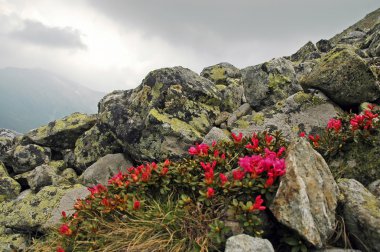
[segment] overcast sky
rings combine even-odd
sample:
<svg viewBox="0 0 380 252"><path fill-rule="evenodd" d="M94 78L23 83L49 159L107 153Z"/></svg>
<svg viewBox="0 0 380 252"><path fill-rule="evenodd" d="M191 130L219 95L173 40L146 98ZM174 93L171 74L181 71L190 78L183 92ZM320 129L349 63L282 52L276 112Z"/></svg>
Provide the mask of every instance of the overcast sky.
<svg viewBox="0 0 380 252"><path fill-rule="evenodd" d="M380 0L374 0L228 0L134 0L0 0L0 67L41 68L58 74L96 90L108 92L117 89L129 89L138 86L149 71L159 68L181 65L199 73L204 67L222 62L228 62L240 68L264 62L272 58L291 54L308 41L316 42L323 38L329 38L356 22L372 11L380 7Z"/></svg>

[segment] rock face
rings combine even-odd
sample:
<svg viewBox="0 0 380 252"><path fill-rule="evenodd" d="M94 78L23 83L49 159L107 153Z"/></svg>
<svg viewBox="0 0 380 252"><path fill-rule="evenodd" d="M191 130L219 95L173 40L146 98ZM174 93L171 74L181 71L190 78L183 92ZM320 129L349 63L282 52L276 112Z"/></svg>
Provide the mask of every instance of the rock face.
<svg viewBox="0 0 380 252"><path fill-rule="evenodd" d="M19 231L30 232L43 231L41 228L53 214L53 209L58 206L62 198L66 195L71 195L73 191L79 188L85 188L79 184L75 186L63 186L59 187L49 186L45 187L36 194L35 194L30 191L24 191L16 200L2 203L2 207L0 209L0 225L4 227ZM74 202L70 202L72 207Z"/></svg>
<svg viewBox="0 0 380 252"><path fill-rule="evenodd" d="M335 156L326 160L331 170L335 174L340 174L341 177L354 179L366 186L375 180L380 179L379 169L380 165L380 159L378 158L380 154L380 134L376 134L372 140L372 144L364 143L361 141L358 143L349 143L345 145L343 150L339 156Z"/></svg>
<svg viewBox="0 0 380 252"><path fill-rule="evenodd" d="M356 105L366 101L373 101L380 97L380 87L373 72L363 59L355 53L355 48L347 46L343 47L337 47L322 57L312 71L301 79L301 85L305 88L314 88L319 89L335 102L340 105L345 106Z"/></svg>
<svg viewBox="0 0 380 252"><path fill-rule="evenodd" d="M20 135L20 134L14 131L6 129L0 129L0 161L4 161L5 156L7 151L8 151L13 147L15 140L16 136Z"/></svg>
<svg viewBox="0 0 380 252"><path fill-rule="evenodd" d="M232 141L229 135L231 134L226 130L221 129L216 127L213 127L207 134L204 138L203 144L204 143L205 143L209 145L212 145L213 141L219 142L220 141Z"/></svg>
<svg viewBox="0 0 380 252"><path fill-rule="evenodd" d="M245 91L245 95L248 103L256 110L260 110L265 107L273 105L277 102L286 98L292 94L302 90L300 86L296 81L296 74L292 62L283 58L278 58L262 64L248 67L241 70L243 83Z"/></svg>
<svg viewBox="0 0 380 252"><path fill-rule="evenodd" d="M239 235L233 236L227 239L225 252L274 252L273 246L272 245L268 240L249 236L250 235L241 234Z"/></svg>
<svg viewBox="0 0 380 252"><path fill-rule="evenodd" d="M373 182L368 186L368 190L375 196L380 200L380 179L378 180L377 180Z"/></svg>
<svg viewBox="0 0 380 252"><path fill-rule="evenodd" d="M103 184L108 184L108 179L120 171L125 172L126 168L133 166L131 162L124 157L124 155L119 153L120 154L109 154L101 158L87 169L85 171L79 178L82 183L89 186L100 183Z"/></svg>
<svg viewBox="0 0 380 252"><path fill-rule="evenodd" d="M344 197L341 201L343 208L343 214L347 230L352 236L352 240L355 241L355 245L363 251L380 251L380 201L365 188L365 187L355 180L351 179L342 179L338 184L341 192Z"/></svg>
<svg viewBox="0 0 380 252"><path fill-rule="evenodd" d="M100 158L107 154L116 153L121 151L121 147L113 133L109 131L103 130L100 126L96 125L87 131L81 136L77 140L75 144L74 155L74 165L80 173L82 172L88 167L95 162Z"/></svg>
<svg viewBox="0 0 380 252"><path fill-rule="evenodd" d="M12 159L11 164L12 162L12 167L15 173L20 173L25 172L31 170L40 165L49 162L51 157L51 152L50 148L43 147L33 144L29 144L24 146L19 145L13 150Z"/></svg>
<svg viewBox="0 0 380 252"><path fill-rule="evenodd" d="M211 66L204 68L200 75L214 82L218 90L220 91L223 98L223 102L220 109L231 112L237 109L240 105L245 100L244 93L244 89L241 82L241 74L239 69L228 63L219 63L219 64Z"/></svg>
<svg viewBox="0 0 380 252"><path fill-rule="evenodd" d="M21 190L21 186L14 179L10 177L3 163L0 160L0 203L5 200L10 200L8 199L16 198L18 194L19 194Z"/></svg>
<svg viewBox="0 0 380 252"><path fill-rule="evenodd" d="M337 204L337 196L339 192L338 188L330 171L326 163L320 154L315 151L312 147L305 139L301 138L289 146L286 161L287 172L281 181L277 192L270 209L278 221L283 224L298 232L302 237L313 245L319 248L326 244L328 238L334 232L335 222L335 211Z"/></svg>
<svg viewBox="0 0 380 252"><path fill-rule="evenodd" d="M318 92L310 93L298 92L284 100L277 102L274 107L270 107L259 112L254 112L250 115L244 116L240 119L234 122L231 126L233 132L241 132L245 135L253 135L251 133L266 130L282 130L284 136L290 139L298 136L299 133L303 131L307 133L315 133L325 129L329 119L343 111L335 105L324 95Z"/></svg>
<svg viewBox="0 0 380 252"><path fill-rule="evenodd" d="M290 60L293 61L300 61L300 60L304 61L308 59L320 58L320 56L316 47L310 40L308 43L307 43L302 47L294 54L290 56Z"/></svg>
<svg viewBox="0 0 380 252"><path fill-rule="evenodd" d="M36 129L31 131L25 135L26 141L30 141L37 144L44 146L51 147L55 149L67 149L74 148L75 142L77 138L94 125L96 121L96 117L80 113L73 113L73 114L58 120L51 122L47 125Z"/></svg>
<svg viewBox="0 0 380 252"><path fill-rule="evenodd" d="M150 72L139 87L134 90L113 92L102 99L99 105L99 110L101 122L109 127L122 142L126 151L130 153L135 160L152 160L178 157L187 151L188 147L196 141L200 142L203 135L210 130L216 117L220 113L221 95L212 82L200 76L188 69L179 67L161 69Z"/></svg>

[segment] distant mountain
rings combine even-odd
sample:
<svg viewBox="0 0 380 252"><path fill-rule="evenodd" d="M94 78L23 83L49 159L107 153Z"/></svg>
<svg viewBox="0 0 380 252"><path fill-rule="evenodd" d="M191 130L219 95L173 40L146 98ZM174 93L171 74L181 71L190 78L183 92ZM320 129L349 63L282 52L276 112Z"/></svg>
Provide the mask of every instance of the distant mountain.
<svg viewBox="0 0 380 252"><path fill-rule="evenodd" d="M100 92L94 91L55 74L43 70L35 69L5 68L0 70L0 128L5 128L15 130L23 133L47 123L51 121L68 115L74 112L97 113L97 103L105 94Z"/></svg>

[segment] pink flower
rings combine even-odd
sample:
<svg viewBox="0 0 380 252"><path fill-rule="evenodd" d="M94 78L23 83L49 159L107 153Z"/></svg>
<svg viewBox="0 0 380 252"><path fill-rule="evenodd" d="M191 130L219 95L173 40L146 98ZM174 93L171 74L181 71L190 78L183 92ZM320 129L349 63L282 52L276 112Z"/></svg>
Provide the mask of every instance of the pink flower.
<svg viewBox="0 0 380 252"><path fill-rule="evenodd" d="M188 151L190 155L196 155L207 156L208 154L209 146L207 144L203 143L199 145L198 144L194 147L195 146L190 147Z"/></svg>
<svg viewBox="0 0 380 252"><path fill-rule="evenodd" d="M266 208L265 206L262 206L262 204L264 201L261 197L261 195L259 195L255 198L255 202L253 206L252 205L253 209L261 210L260 211L267 209Z"/></svg>
<svg viewBox="0 0 380 252"><path fill-rule="evenodd" d="M217 143L216 141L212 141L212 147L214 147L218 144Z"/></svg>
<svg viewBox="0 0 380 252"><path fill-rule="evenodd" d="M135 202L134 200L133 207L134 211L135 210L139 209L141 205L140 202L141 201L136 200Z"/></svg>
<svg viewBox="0 0 380 252"><path fill-rule="evenodd" d="M200 162L200 163L206 173L207 172L214 171L214 169L217 163L217 161L213 161L212 163L208 163Z"/></svg>
<svg viewBox="0 0 380 252"><path fill-rule="evenodd" d="M65 252L65 250L60 246L57 247L57 252Z"/></svg>
<svg viewBox="0 0 380 252"><path fill-rule="evenodd" d="M161 173L162 176L164 176L168 173L169 169L167 167L163 167Z"/></svg>
<svg viewBox="0 0 380 252"><path fill-rule="evenodd" d="M227 182L228 182L228 179L226 175L221 173L220 172L219 176L222 186Z"/></svg>
<svg viewBox="0 0 380 252"><path fill-rule="evenodd" d="M245 172L240 170L235 170L232 172L234 180L239 181L243 179L245 175Z"/></svg>
<svg viewBox="0 0 380 252"><path fill-rule="evenodd" d="M306 135L306 133L304 132L300 132L299 135L299 137L305 137Z"/></svg>
<svg viewBox="0 0 380 252"><path fill-rule="evenodd" d="M318 147L319 145L320 136L318 134L314 136L313 135L309 135L309 139L313 142L314 147Z"/></svg>
<svg viewBox="0 0 380 252"><path fill-rule="evenodd" d="M274 137L270 135L266 134L265 137L266 145L270 145L270 144L272 141Z"/></svg>
<svg viewBox="0 0 380 252"><path fill-rule="evenodd" d="M70 236L72 234L72 230L70 229L69 225L64 223L64 224L61 225L59 229L59 233L63 235Z"/></svg>
<svg viewBox="0 0 380 252"><path fill-rule="evenodd" d="M331 118L328 123L327 125L327 129L329 130L333 130L337 133L341 130L342 126L342 124L341 120L336 119L332 118Z"/></svg>
<svg viewBox="0 0 380 252"><path fill-rule="evenodd" d="M242 141L243 135L241 132L237 135L235 135L232 131L231 135L234 140L235 143L240 143Z"/></svg>
<svg viewBox="0 0 380 252"><path fill-rule="evenodd" d="M95 186L87 189L90 191L91 195L91 196L95 196L95 195L108 190L107 189L107 188L102 185L103 184L99 184Z"/></svg>
<svg viewBox="0 0 380 252"><path fill-rule="evenodd" d="M198 155L198 151L196 147L192 146L193 147L190 147L188 151L190 155Z"/></svg>
<svg viewBox="0 0 380 252"><path fill-rule="evenodd" d="M207 190L206 197L208 198L212 198L215 194L215 190L213 188L209 187Z"/></svg>
<svg viewBox="0 0 380 252"><path fill-rule="evenodd" d="M66 212L64 211L62 211L61 214L63 218L67 218Z"/></svg>

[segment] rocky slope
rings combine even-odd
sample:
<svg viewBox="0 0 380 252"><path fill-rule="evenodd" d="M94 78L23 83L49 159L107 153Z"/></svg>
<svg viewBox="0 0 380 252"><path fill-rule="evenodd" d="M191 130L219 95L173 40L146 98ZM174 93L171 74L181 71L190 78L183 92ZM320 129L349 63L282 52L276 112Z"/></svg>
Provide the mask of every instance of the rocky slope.
<svg viewBox="0 0 380 252"><path fill-rule="evenodd" d="M287 139L293 142L287 157L288 174L283 178L275 200L270 208L279 222L295 231L311 246L321 248L328 245L328 239L334 232L337 204L342 208L348 231L352 234L352 245L364 251L379 251L380 229L380 199L353 178L360 181L366 185L380 178L378 156L380 149L378 144L370 150L358 147L353 151L347 150L331 160L325 160L304 140L293 140L301 132L316 134L324 129L329 119L348 109L359 110L360 103L369 102L379 104L380 92L380 9L330 40L322 40L314 44L309 42L292 55L271 60L258 65L239 69L228 63L222 63L205 68L200 75L184 67L165 68L151 71L135 90L115 91L105 96L99 103L97 115L75 113L22 135L8 130L0 130L0 251L11 251L12 247L26 248L31 235L40 235L47 232L57 221L62 210L69 210L76 198L88 194L85 185L104 181L119 168L147 161L161 161L167 158L178 159L184 156L190 146L197 142L224 139L228 139L230 132L242 132L247 135L260 130L282 130ZM330 171L331 167L350 167L353 171L360 167L360 173L346 173L349 179L335 182ZM378 192L379 182L368 187L374 192Z"/></svg>

